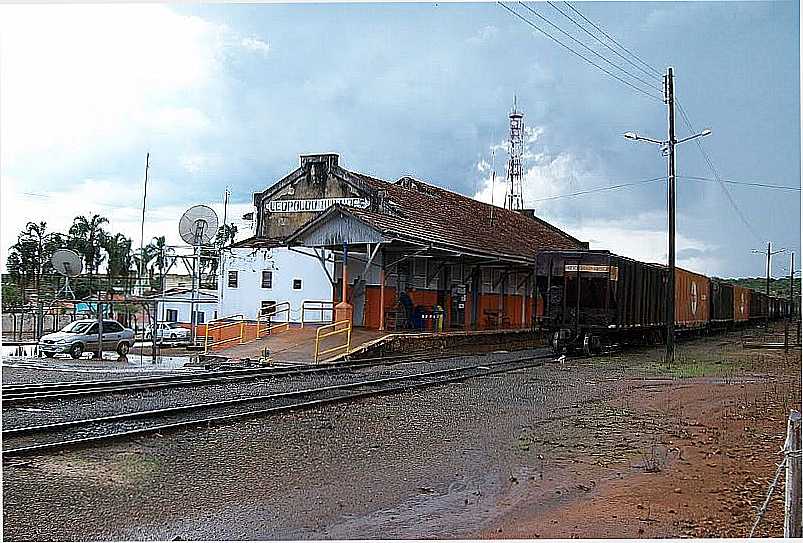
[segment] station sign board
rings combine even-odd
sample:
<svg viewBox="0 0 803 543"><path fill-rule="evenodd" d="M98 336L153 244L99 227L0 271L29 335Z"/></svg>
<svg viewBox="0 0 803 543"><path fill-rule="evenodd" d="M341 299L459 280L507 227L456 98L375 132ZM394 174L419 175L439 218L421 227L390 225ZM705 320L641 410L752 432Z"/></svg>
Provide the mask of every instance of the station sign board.
<svg viewBox="0 0 803 543"><path fill-rule="evenodd" d="M585 273L607 273L610 269L610 280L614 281L618 280L618 266L596 265L583 264L579 266L579 271ZM572 272L576 273L578 270L578 264L567 264L563 267L565 272Z"/></svg>
<svg viewBox="0 0 803 543"><path fill-rule="evenodd" d="M272 213L298 213L321 212L336 204L352 207L363 208L369 207L370 201L366 198L359 198L349 197L347 198L331 198L309 199L287 199L271 200L268 204L268 211Z"/></svg>

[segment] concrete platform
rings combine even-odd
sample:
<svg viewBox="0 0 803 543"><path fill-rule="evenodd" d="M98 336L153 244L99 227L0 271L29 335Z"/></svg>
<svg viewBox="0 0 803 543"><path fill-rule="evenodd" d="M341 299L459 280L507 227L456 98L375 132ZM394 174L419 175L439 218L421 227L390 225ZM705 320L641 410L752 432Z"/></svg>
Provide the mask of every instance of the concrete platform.
<svg viewBox="0 0 803 543"><path fill-rule="evenodd" d="M541 342L533 330L512 329L442 332L438 333L426 332L385 332L372 329L355 328L352 332L352 338L349 358L356 359L391 356L416 352L439 352L450 349L485 347L492 349L529 348L540 346ZM305 324L305 327L293 326L288 330L281 330L272 335L253 342L216 351L215 354L233 359L259 358L265 348L269 349L274 361L278 363L314 364L315 339L318 326ZM321 350L341 344L344 340L342 335L323 340ZM321 362L333 362L345 357L345 351L339 351L323 356Z"/></svg>
<svg viewBox="0 0 803 543"><path fill-rule="evenodd" d="M268 348L275 362L314 363L315 343L316 332L319 326L315 325L292 325L289 329L276 331L271 335L243 345L237 345L216 351L215 354L235 359L251 358L256 359L262 356L263 350ZM352 350L387 335L387 333L369 329L355 328L352 332ZM345 336L336 336L322 340L321 350L341 344L345 341ZM334 352L329 355L324 356L324 361L342 357L339 352Z"/></svg>

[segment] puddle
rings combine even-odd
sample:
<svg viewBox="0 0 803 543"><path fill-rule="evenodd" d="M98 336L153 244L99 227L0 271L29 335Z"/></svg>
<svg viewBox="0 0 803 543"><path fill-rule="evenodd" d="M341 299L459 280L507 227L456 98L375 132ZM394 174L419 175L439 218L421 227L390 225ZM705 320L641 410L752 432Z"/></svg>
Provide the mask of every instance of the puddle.
<svg viewBox="0 0 803 543"><path fill-rule="evenodd" d="M52 359L36 357L35 351L31 354L14 354L17 347L3 347L2 356L2 366L6 367L34 369L52 371L77 372L129 373L146 372L168 372L185 371L190 372L203 370L203 366L187 367L190 363L198 363L198 356L171 356L159 355L155 359L150 356L137 354L130 354L126 357L121 357L114 352L104 352L102 360L92 359L92 353L85 353L81 359L73 359L68 356L58 355ZM13 354L7 354L7 350L11 350Z"/></svg>

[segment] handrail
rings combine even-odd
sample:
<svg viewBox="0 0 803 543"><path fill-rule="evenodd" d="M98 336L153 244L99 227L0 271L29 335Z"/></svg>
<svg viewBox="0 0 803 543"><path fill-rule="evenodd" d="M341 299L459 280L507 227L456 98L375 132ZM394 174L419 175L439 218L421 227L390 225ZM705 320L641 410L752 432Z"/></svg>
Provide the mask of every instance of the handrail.
<svg viewBox="0 0 803 543"><path fill-rule="evenodd" d="M351 342L352 320L343 320L331 324L319 327L316 331L314 363L318 364L320 356L345 348L345 354L349 354ZM344 333L346 334L346 343L321 351L320 348L320 343L322 339ZM344 328L337 330L338 325L348 325ZM323 333L322 331L330 328L333 330Z"/></svg>
<svg viewBox="0 0 803 543"><path fill-rule="evenodd" d="M208 321L206 325L206 331L204 337L204 354L207 354L210 348L237 340L242 344L243 340L245 317L243 314L237 314ZM235 325L239 326L239 335L234 337L215 341L209 343L210 332L224 329ZM224 321L232 321L232 319L240 319L233 322L224 322L221 324L216 326L212 326L213 323Z"/></svg>
<svg viewBox="0 0 803 543"><path fill-rule="evenodd" d="M256 338L258 339L267 334L271 333L272 331L282 327L289 330L290 324L290 302L285 301L276 303L260 310L257 316L257 325ZM271 318L283 313L285 313L286 321L275 324L270 324ZM264 329L261 324L264 318L265 324ZM270 310L269 314L266 310Z"/></svg>
<svg viewBox="0 0 803 543"><path fill-rule="evenodd" d="M327 311L332 312L332 316L331 320L334 320L335 301L319 300L302 300L301 315L301 326L304 327L305 322L324 322L323 316L323 312ZM305 312L312 311L320 312L322 319L319 321L312 321L314 320L306 321L305 318ZM330 306L332 307L325 307Z"/></svg>

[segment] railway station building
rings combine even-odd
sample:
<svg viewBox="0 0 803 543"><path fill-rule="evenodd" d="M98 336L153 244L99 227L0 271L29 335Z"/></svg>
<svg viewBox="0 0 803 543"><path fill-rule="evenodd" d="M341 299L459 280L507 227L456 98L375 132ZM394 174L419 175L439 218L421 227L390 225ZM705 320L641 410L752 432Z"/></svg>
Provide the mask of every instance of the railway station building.
<svg viewBox="0 0 803 543"><path fill-rule="evenodd" d="M533 272L536 252L549 249L586 250L589 245L535 216L531 209L512 212L408 176L390 182L342 168L337 154L301 155L299 167L266 189L254 194L255 236L229 246L224 254L223 280L219 286L220 314L243 313L250 315L286 302L285 318L291 321L314 320L328 310L331 321L335 304L345 299L351 306L352 325L381 330L427 330L432 331L530 328L534 317L542 311L542 302L534 296Z"/></svg>

